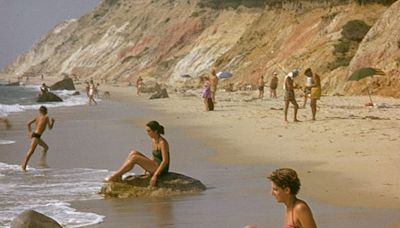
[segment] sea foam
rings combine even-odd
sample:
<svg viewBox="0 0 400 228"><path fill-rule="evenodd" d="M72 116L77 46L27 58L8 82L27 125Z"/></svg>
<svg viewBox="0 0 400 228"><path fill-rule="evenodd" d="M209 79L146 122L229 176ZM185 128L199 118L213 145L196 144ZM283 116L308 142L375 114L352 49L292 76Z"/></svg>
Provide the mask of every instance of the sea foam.
<svg viewBox="0 0 400 228"><path fill-rule="evenodd" d="M111 174L106 170L80 168L66 169L37 169L28 167L28 173L21 172L19 165L0 163L0 227L9 227L12 220L19 214L25 210L32 209L44 214L54 219L65 227L81 227L99 223L103 221L104 216L88 212L80 212L70 207L69 201L76 201L102 199L97 193L102 184L101 177Z"/></svg>

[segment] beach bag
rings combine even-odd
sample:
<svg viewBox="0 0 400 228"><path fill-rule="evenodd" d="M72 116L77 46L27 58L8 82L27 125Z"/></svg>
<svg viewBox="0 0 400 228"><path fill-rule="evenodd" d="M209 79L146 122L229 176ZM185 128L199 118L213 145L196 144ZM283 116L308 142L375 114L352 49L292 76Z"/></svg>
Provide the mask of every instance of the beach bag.
<svg viewBox="0 0 400 228"><path fill-rule="evenodd" d="M214 104L212 98L208 98L207 100L208 108L209 111L213 111L214 109Z"/></svg>

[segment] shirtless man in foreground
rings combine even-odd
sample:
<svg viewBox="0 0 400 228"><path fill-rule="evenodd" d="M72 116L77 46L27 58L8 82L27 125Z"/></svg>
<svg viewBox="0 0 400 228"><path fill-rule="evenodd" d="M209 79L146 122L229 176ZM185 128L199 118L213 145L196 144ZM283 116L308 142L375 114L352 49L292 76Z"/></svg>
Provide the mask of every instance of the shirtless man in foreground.
<svg viewBox="0 0 400 228"><path fill-rule="evenodd" d="M35 118L28 122L27 127L28 125L28 135L31 139L31 143L29 148L23 160L21 165L21 169L26 172L26 167L28 162L30 158L34 152L38 144L43 147L43 149L41 157L39 163L40 166L46 167L46 155L49 148L47 144L40 138L44 131L46 130L46 126L50 129L52 129L55 121L52 117L50 121L50 119L47 115L47 109L44 105L39 108L39 115ZM35 123L35 129L33 133L32 131L31 124Z"/></svg>

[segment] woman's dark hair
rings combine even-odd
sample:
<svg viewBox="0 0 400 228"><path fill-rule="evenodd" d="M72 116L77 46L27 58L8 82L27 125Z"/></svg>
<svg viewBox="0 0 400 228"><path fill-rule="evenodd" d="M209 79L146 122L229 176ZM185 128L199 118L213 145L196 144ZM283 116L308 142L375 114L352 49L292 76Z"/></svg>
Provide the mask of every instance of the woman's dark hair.
<svg viewBox="0 0 400 228"><path fill-rule="evenodd" d="M152 131L156 131L159 134L164 134L164 127L161 125L156 121L151 121L147 123L146 126L150 128Z"/></svg>
<svg viewBox="0 0 400 228"><path fill-rule="evenodd" d="M295 170L288 168L281 168L272 172L270 176L268 176L268 179L272 181L274 184L283 189L287 187L290 189L290 193L294 195L295 195L299 192L301 184L297 174Z"/></svg>

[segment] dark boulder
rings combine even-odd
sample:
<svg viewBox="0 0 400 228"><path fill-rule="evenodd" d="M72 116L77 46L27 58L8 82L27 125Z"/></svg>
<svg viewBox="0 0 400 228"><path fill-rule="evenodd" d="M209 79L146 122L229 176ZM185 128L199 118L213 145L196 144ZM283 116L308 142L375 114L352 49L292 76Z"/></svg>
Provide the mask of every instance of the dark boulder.
<svg viewBox="0 0 400 228"><path fill-rule="evenodd" d="M61 225L51 218L47 216L33 210L27 210L19 214L16 218L15 217L11 223L11 228L36 228L40 227L53 228L59 228L63 227Z"/></svg>
<svg viewBox="0 0 400 228"><path fill-rule="evenodd" d="M80 95L80 92L78 91L76 91L71 95L75 96Z"/></svg>
<svg viewBox="0 0 400 228"><path fill-rule="evenodd" d="M148 175L130 176L119 182L109 182L104 184L101 189L99 193L106 198L114 197L118 198L141 197L162 197L174 195L188 194L193 193L197 193L205 190L206 186L198 180L181 174L171 172L160 176L157 180L157 186L153 188L148 187L149 183L151 177Z"/></svg>
<svg viewBox="0 0 400 228"><path fill-rule="evenodd" d="M37 99L37 102L41 102L39 103L46 102L62 102L63 100L59 97L53 93L49 92L45 92L47 93L41 94L39 95Z"/></svg>
<svg viewBox="0 0 400 228"><path fill-rule="evenodd" d="M151 95L149 99L154 99L165 98L169 98L167 90L164 88L160 90L159 91L152 95Z"/></svg>
<svg viewBox="0 0 400 228"><path fill-rule="evenodd" d="M57 82L51 86L50 87L51 90L75 90L75 87L72 78L69 78L69 77Z"/></svg>

